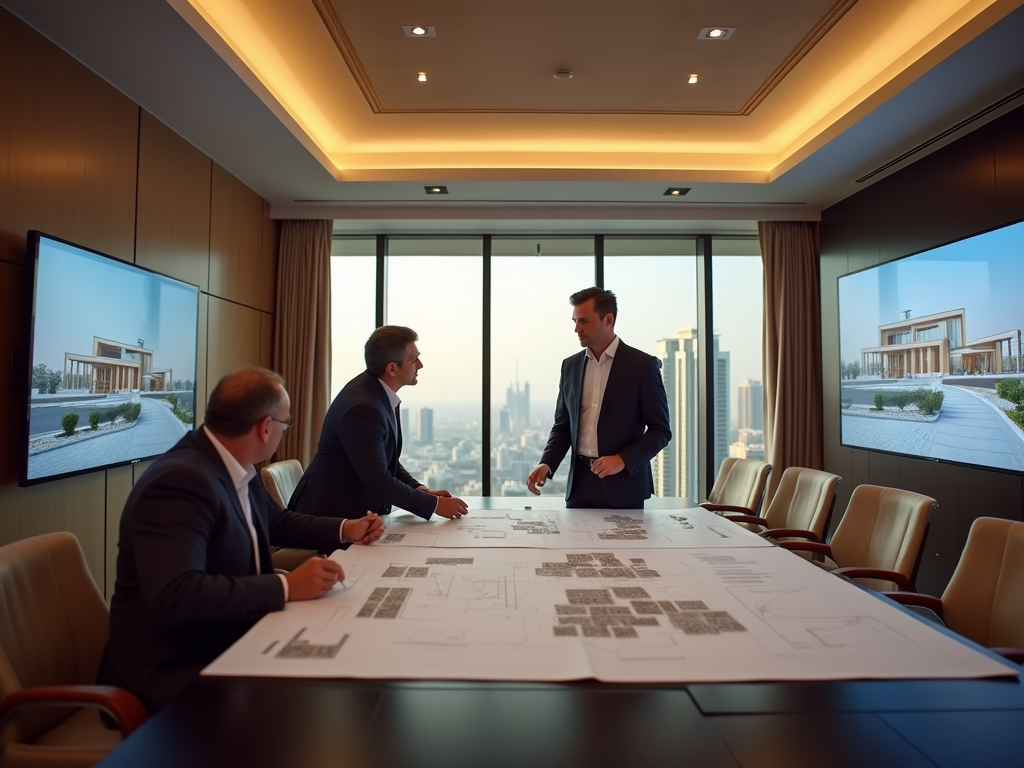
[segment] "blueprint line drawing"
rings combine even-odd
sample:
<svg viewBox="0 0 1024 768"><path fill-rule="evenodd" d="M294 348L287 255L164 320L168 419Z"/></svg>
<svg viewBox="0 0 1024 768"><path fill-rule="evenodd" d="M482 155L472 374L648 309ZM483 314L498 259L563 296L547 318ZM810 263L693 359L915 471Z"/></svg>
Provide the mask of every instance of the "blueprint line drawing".
<svg viewBox="0 0 1024 768"><path fill-rule="evenodd" d="M617 547L589 549L388 547L359 546L331 555L345 568L346 581L319 600L288 603L284 611L269 614L206 670L203 674L252 676L555 681L591 678L612 682L674 682L1015 676L1014 669L936 631L901 610L779 548L632 549L621 541Z"/></svg>
<svg viewBox="0 0 1024 768"><path fill-rule="evenodd" d="M583 549L628 546L632 548L740 548L773 546L767 540L702 508L673 510L555 510L541 511L489 510L484 514L471 514L456 521L440 520L401 519L390 523L378 546L429 546L434 547Z"/></svg>

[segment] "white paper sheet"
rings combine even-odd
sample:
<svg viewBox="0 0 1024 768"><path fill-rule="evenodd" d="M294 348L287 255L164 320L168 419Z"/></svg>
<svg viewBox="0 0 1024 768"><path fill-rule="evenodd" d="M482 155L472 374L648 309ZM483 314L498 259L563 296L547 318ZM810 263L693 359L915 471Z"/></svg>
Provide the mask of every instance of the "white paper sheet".
<svg viewBox="0 0 1024 768"><path fill-rule="evenodd" d="M394 522L386 521L387 528L379 544L385 546L472 547L476 548L521 547L564 549L627 547L634 549L667 548L771 547L771 542L703 508L682 508L678 510L550 510L544 511L502 510L474 510L460 520L405 518Z"/></svg>
<svg viewBox="0 0 1024 768"><path fill-rule="evenodd" d="M289 604L284 612L269 614L203 674L252 676L560 681L593 677L608 682L687 682L877 678L964 678L1015 675L1014 670L948 637L877 598L779 548L610 550L456 549L369 546L334 553L346 570L346 582L322 600Z"/></svg>

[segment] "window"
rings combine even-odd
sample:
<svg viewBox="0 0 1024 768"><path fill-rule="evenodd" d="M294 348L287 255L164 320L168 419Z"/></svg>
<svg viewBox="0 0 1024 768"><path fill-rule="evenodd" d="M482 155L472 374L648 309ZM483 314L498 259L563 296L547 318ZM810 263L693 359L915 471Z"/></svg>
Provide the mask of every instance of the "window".
<svg viewBox="0 0 1024 768"><path fill-rule="evenodd" d="M331 264L331 394L332 400L346 383L365 369L363 353L364 344L375 327L376 238L342 238L333 240Z"/></svg>
<svg viewBox="0 0 1024 768"><path fill-rule="evenodd" d="M527 496L526 477L539 461L552 423L562 360L580 350L574 331L569 295L595 283L593 238L492 238L491 283L491 494L497 496ZM568 468L563 464L543 488L544 494L564 495Z"/></svg>
<svg viewBox="0 0 1024 768"><path fill-rule="evenodd" d="M702 353L698 332L697 271L696 242L694 238L660 239L631 239L605 238L604 286L616 294L619 310L616 332L625 343L659 357L668 399L672 440L652 463L656 495L697 499L699 492L699 454L698 405L704 397L698 374L698 358Z"/></svg>
<svg viewBox="0 0 1024 768"><path fill-rule="evenodd" d="M763 358L763 269L759 245L757 239L730 239L715 237L713 241L712 272L712 291L715 357L714 390L710 411L709 428L713 428L715 452L711 476L716 476L723 459L729 457L764 459L762 362Z"/></svg>
<svg viewBox="0 0 1024 768"><path fill-rule="evenodd" d="M402 465L431 489L447 489L457 496L482 496L481 450L482 446L481 398L482 386L482 240L478 238L424 239L388 238L385 323L411 327L420 335L417 343L423 365L417 385L401 388L403 446Z"/></svg>

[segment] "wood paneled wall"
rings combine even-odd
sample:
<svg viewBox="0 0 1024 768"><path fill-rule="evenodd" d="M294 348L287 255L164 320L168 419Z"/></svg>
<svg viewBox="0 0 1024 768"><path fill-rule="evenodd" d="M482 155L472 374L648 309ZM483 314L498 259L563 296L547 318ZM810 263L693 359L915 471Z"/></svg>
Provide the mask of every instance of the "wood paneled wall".
<svg viewBox="0 0 1024 768"><path fill-rule="evenodd" d="M1024 506L1024 482L1019 475L955 466L840 446L840 430L837 280L840 276L1024 218L1024 107L1020 107L823 212L821 226L821 286L825 451L825 468L844 477L837 509L842 511L854 486L867 483L892 486L925 493L939 500L939 510L933 514L918 579L919 589L938 595L945 586L960 556L972 520L982 515L1021 520Z"/></svg>
<svg viewBox="0 0 1024 768"><path fill-rule="evenodd" d="M80 539L94 577L108 596L112 592L119 518L125 499L148 463L126 466L26 488L17 487L22 379L12 380L11 356L25 353L29 271L26 232L34 228L200 286L199 335L197 370L197 421L201 422L207 392L224 372L242 364L271 364L276 283L277 224L269 218L269 206L262 198L147 112L9 13L0 8L0 329L0 403L5 437L0 444L0 544L51 531L70 530Z"/></svg>

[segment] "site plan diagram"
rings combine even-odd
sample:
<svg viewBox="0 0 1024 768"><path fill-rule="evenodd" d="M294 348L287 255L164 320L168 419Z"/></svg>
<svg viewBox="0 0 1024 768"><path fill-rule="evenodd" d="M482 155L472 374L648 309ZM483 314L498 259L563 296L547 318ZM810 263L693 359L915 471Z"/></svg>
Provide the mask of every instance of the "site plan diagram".
<svg viewBox="0 0 1024 768"><path fill-rule="evenodd" d="M322 600L288 603L285 611L269 614L203 674L255 676L556 681L589 678L612 682L670 682L996 676L1015 674L1010 667L977 652L880 599L779 548L689 549L633 549L626 546L573 550L356 546L333 555L345 568L347 579Z"/></svg>

